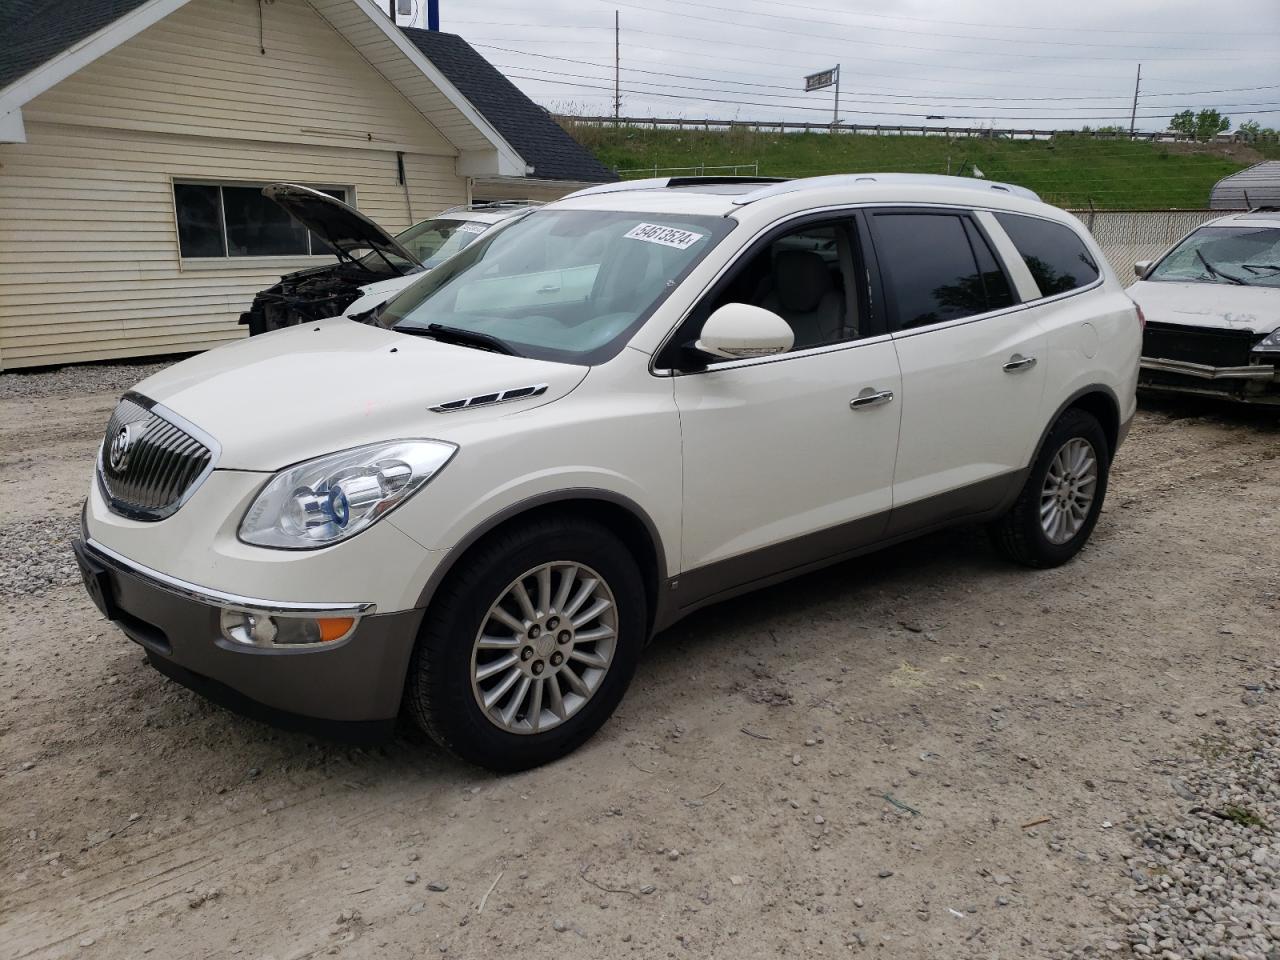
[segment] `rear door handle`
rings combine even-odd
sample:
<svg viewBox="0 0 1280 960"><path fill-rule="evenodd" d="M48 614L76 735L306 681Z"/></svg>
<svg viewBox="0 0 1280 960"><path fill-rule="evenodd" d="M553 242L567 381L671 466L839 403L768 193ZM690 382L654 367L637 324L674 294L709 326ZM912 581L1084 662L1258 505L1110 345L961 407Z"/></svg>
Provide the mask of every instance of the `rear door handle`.
<svg viewBox="0 0 1280 960"><path fill-rule="evenodd" d="M1010 373L1014 373L1033 368L1037 362L1035 356L1025 357L1020 354L1015 353L1003 366L1004 371Z"/></svg>
<svg viewBox="0 0 1280 960"><path fill-rule="evenodd" d="M868 387L861 391L858 396L849 401L850 408L854 410L864 409L889 403L894 399L894 393L890 390L882 390L878 391L874 388Z"/></svg>

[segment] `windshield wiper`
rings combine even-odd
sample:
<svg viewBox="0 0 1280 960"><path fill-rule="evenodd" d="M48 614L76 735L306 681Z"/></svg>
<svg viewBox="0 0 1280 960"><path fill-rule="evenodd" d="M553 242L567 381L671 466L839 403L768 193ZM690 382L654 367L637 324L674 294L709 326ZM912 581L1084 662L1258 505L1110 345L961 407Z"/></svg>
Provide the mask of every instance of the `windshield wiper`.
<svg viewBox="0 0 1280 960"><path fill-rule="evenodd" d="M1255 264L1245 263L1240 265L1254 272L1262 270L1268 270L1280 272L1280 264Z"/></svg>
<svg viewBox="0 0 1280 960"><path fill-rule="evenodd" d="M512 356L523 356L505 341L489 334L431 322L426 328L399 326L392 327L396 332L429 337L444 342L448 342Z"/></svg>
<svg viewBox="0 0 1280 960"><path fill-rule="evenodd" d="M1199 249L1195 249L1195 254L1204 265L1211 275L1219 277L1233 283L1240 285L1248 285L1247 281L1241 278L1230 275L1221 271L1208 261L1203 255Z"/></svg>

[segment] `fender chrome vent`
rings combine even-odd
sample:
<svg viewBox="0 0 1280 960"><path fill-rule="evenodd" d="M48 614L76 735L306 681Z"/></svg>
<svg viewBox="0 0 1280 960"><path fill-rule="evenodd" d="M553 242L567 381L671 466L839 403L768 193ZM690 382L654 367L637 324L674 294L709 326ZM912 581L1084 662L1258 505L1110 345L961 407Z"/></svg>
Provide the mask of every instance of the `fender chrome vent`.
<svg viewBox="0 0 1280 960"><path fill-rule="evenodd" d="M548 388L547 383L529 386L519 387L440 403L429 408L432 412L447 413L539 396L545 393Z"/></svg>

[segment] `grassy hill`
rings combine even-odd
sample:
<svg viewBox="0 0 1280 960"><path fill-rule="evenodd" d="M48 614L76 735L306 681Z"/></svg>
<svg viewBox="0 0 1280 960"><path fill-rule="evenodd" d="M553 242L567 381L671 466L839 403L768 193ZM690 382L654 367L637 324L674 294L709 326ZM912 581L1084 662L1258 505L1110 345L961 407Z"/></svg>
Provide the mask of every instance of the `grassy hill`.
<svg viewBox="0 0 1280 960"><path fill-rule="evenodd" d="M935 173L968 173L975 164L987 178L1024 185L1054 204L1075 208L1128 209L1204 208L1214 182L1263 158L1247 145L1168 144L1068 137L1034 141L967 138L810 133L775 133L744 130L723 131L659 130L641 127L596 127L566 123L567 129L609 166L622 170L758 163L760 175L789 177L876 171Z"/></svg>

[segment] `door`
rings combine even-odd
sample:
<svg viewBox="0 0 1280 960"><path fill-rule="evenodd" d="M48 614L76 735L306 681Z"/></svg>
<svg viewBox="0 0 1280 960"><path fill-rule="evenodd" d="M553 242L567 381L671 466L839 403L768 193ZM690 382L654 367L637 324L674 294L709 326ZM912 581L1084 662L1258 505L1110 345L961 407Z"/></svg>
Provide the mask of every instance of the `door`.
<svg viewBox="0 0 1280 960"><path fill-rule="evenodd" d="M1043 427L1042 397L1045 383L1045 335L1032 311L1019 307L1013 285L976 218L964 211L906 208L874 210L868 215L889 315L889 324L902 374L901 433L893 483L894 515L889 532L894 535L996 508L1021 482L1020 471L1027 466Z"/></svg>
<svg viewBox="0 0 1280 960"><path fill-rule="evenodd" d="M879 538L887 524L899 423L900 381L893 343L870 315L866 273L851 218L827 218L775 230L746 250L676 335L680 343L694 340L704 318L724 302L744 302L775 311L792 326L796 338L791 352L765 358L713 362L703 370L678 370L673 383L683 444L683 570L675 596L680 606L822 562Z"/></svg>

